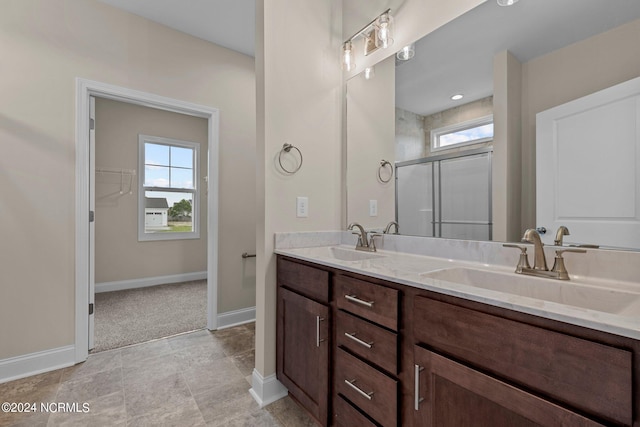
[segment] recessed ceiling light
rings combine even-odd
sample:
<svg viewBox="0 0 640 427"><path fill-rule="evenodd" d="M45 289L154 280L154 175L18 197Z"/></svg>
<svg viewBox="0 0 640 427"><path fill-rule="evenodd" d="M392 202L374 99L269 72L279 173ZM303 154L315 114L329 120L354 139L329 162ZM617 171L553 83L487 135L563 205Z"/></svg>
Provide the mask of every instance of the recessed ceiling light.
<svg viewBox="0 0 640 427"><path fill-rule="evenodd" d="M450 97L452 98L450 99L455 100L459 100L463 98L463 94L456 94Z"/></svg>
<svg viewBox="0 0 640 427"><path fill-rule="evenodd" d="M498 5L501 6L510 6L516 3L519 0L497 0Z"/></svg>

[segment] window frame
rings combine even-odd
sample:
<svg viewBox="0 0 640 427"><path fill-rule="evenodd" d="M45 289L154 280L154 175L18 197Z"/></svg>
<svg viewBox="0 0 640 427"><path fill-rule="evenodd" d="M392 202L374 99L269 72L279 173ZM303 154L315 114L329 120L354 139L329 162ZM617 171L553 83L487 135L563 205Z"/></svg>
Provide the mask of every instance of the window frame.
<svg viewBox="0 0 640 427"><path fill-rule="evenodd" d="M444 146L440 146L440 138L445 135L490 124L493 124L493 115L489 115L474 119L434 129L430 131L430 146L431 152L434 152L446 150L493 141L495 135L494 131L494 136L481 138L476 139L459 143L452 144Z"/></svg>
<svg viewBox="0 0 640 427"><path fill-rule="evenodd" d="M139 169L138 192L138 241L158 241L175 240L200 239L200 190L199 181L200 143L150 135L138 134L138 165ZM145 143L192 149L194 153L193 166L193 189L168 187L148 186L144 186L146 173L145 162ZM145 200L147 191L156 191L176 193L192 193L192 223L193 231L189 232L167 232L149 233L145 232L146 205Z"/></svg>

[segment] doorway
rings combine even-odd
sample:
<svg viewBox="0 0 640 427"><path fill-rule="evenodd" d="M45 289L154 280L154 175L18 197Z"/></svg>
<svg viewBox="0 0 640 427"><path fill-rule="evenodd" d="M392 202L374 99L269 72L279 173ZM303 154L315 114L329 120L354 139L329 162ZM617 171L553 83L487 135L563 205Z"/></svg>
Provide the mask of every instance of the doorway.
<svg viewBox="0 0 640 427"><path fill-rule="evenodd" d="M94 329L92 346L90 329L89 346L92 353L157 339L206 327L207 227L206 181L208 128L207 119L109 99L91 97L95 100L94 135L95 167L90 191L95 195L94 218L94 269L90 274L95 278Z"/></svg>
<svg viewBox="0 0 640 427"><path fill-rule="evenodd" d="M93 269L95 250L95 239L91 239L94 226L92 203L92 173L96 167L91 160L91 135L93 124L90 116L91 97L107 99L206 119L208 150L202 154L206 159L206 170L201 171L207 178L207 217L200 220L206 222L207 248L206 266L207 274L207 329L212 330L217 329L217 274L218 244L218 109L198 105L156 95L83 79L77 79L76 128L76 139L77 143L76 158L76 323L75 345L76 362L86 361L93 332L93 303L95 280Z"/></svg>

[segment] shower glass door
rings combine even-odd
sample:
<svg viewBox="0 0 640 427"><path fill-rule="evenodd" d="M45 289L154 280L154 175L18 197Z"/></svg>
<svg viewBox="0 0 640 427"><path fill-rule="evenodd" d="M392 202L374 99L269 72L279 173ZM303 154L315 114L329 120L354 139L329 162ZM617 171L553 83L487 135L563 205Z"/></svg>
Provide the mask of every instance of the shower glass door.
<svg viewBox="0 0 640 427"><path fill-rule="evenodd" d="M420 236L475 240L492 240L491 183L491 148L484 149L468 150L449 155L435 156L396 164L396 216L402 234Z"/></svg>

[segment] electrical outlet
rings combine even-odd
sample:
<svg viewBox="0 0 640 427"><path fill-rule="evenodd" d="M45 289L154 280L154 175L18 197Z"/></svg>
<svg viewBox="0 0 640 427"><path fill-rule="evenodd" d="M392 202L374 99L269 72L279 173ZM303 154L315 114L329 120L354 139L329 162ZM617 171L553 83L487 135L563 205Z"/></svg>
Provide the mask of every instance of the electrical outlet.
<svg viewBox="0 0 640 427"><path fill-rule="evenodd" d="M296 198L296 216L299 218L304 218L308 217L309 204L308 197L306 197L300 196Z"/></svg>
<svg viewBox="0 0 640 427"><path fill-rule="evenodd" d="M370 200L369 203L369 216L374 217L378 215L378 211L377 200Z"/></svg>

